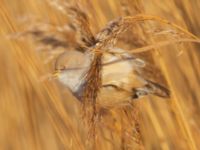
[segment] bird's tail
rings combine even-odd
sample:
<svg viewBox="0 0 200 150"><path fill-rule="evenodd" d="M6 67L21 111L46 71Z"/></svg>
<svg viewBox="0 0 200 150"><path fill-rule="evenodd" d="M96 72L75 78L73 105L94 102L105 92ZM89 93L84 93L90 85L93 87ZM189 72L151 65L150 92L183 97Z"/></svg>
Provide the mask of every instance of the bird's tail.
<svg viewBox="0 0 200 150"><path fill-rule="evenodd" d="M170 93L169 89L168 89L165 87L157 83L147 80L146 79L146 84L142 87L137 88L133 88L132 91L133 93L132 98L135 99L142 97L146 95L149 95L150 94L165 98L169 98L170 97Z"/></svg>

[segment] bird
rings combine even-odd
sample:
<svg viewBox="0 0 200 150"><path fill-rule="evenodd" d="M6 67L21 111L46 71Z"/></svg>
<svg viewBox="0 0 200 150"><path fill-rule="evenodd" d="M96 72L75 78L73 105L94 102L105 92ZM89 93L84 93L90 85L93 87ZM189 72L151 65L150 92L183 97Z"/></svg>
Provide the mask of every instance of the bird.
<svg viewBox="0 0 200 150"><path fill-rule="evenodd" d="M70 22L63 27L59 27L59 32L57 28L50 25L43 26L39 25L28 31L24 35L31 35L35 41L41 43L44 49L49 52L50 57L46 58L46 62L48 62L55 58L55 66L53 76L55 78L67 88L79 101L83 100L84 93L90 71L95 58L95 50L102 50L100 79L102 80L98 94L98 102L104 105L110 105L116 103L122 103L129 101L140 99L142 97L152 95L158 96L164 98L170 98L170 93L169 89L157 82L150 80L142 75L143 74L141 70L146 67L146 62L142 59L135 56L124 49L116 47L115 48L117 40L127 29L131 27L130 17L119 17L109 22L104 28L94 35L90 27L89 17L87 15L78 5L72 5L67 3L63 5L58 6L64 6L63 10L67 11L66 15L70 18ZM57 56L57 54L54 55L60 48L63 52ZM50 51L48 51L48 47L50 47Z"/></svg>
<svg viewBox="0 0 200 150"><path fill-rule="evenodd" d="M153 95L164 98L170 98L170 92L167 88L163 86L158 83L142 78L139 74L140 70L146 65L144 60L140 59L129 53L125 50L120 48L113 48L109 52L111 53L104 53L102 59L102 70L101 74L102 82L101 88L99 94L99 103L107 106L115 104L121 104L124 102L140 99L142 97L150 95ZM83 89L86 82L86 77L89 70L91 66L93 59L93 52L87 51L84 52L76 50L68 50L63 53L57 57L55 64L55 70L56 78L67 88L68 88L79 101L83 95ZM120 53L120 56L115 54Z"/></svg>

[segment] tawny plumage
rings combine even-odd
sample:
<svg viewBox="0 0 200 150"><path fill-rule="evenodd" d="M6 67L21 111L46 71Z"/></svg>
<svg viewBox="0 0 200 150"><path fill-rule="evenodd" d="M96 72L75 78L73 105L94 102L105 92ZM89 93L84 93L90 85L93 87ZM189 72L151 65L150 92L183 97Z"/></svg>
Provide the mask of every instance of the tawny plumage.
<svg viewBox="0 0 200 150"><path fill-rule="evenodd" d="M157 83L144 79L136 73L143 67L145 67L145 63L144 61L129 54L124 50L117 48L113 48L111 53L105 53L102 58L102 83L100 92L99 97L99 102L107 103L106 100L112 99L112 104L130 100L139 98L150 94L162 97L169 97L169 91L165 88ZM57 76L59 81L72 91L73 94L79 99L81 99L82 94L84 86L86 82L86 77L92 62L93 58L93 52L82 52L74 50L69 50L62 54L57 58L56 65L56 69L60 70ZM120 52L124 54L119 56L111 54L115 52ZM104 96L107 95L107 98Z"/></svg>

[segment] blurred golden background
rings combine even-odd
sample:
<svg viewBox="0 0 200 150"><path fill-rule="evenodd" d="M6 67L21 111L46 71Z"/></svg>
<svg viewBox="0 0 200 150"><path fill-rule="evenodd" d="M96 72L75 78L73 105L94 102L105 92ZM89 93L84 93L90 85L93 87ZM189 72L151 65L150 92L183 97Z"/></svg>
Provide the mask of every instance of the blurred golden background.
<svg viewBox="0 0 200 150"><path fill-rule="evenodd" d="M55 81L41 80L50 70L40 59L45 56L40 56L36 50L37 46L34 43L27 40L13 40L10 36L18 32L22 32L35 23L34 19L46 22L56 25L62 25L68 22L68 18L48 4L46 0L0 0L0 69L1 73L0 78L0 150L35 150L88 149L86 141L87 135L80 113L80 103L64 88ZM159 76L157 71L153 71L152 75L160 82L167 83L172 94L170 99L165 100L151 96L134 102L134 108L128 108L127 112L119 110L112 110L108 116L104 118L106 128L100 127L97 134L98 140L96 148L101 150L114 149L142 149L153 150L157 149L168 150L174 149L179 150L197 150L200 143L200 81L200 59L199 45L191 43L179 43L163 47L140 55L148 60L161 71L166 81ZM120 16L129 15L133 16L139 14L155 15L166 19L186 29L198 37L200 37L200 21L199 17L200 1L196 0L107 0L77 0L76 2L80 4L88 14L93 32L96 33L108 22ZM164 41L169 35L172 40L177 38L176 34L172 35L165 34L161 37L153 38L149 35L158 28L160 29L160 25L144 22L135 26L133 30L135 45L129 45L132 49L143 46L140 41L147 43L156 43L163 39ZM124 34L131 38L131 34ZM171 32L170 28L166 32ZM148 35L144 34L148 31ZM128 47L126 44L122 45Z"/></svg>

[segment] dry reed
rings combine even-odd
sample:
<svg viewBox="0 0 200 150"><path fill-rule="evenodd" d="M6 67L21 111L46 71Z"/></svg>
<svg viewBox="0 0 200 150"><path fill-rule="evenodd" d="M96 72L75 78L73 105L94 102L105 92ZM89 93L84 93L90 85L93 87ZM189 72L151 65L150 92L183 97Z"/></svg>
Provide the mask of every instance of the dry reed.
<svg viewBox="0 0 200 150"><path fill-rule="evenodd" d="M3 72L0 79L1 87L1 126L2 128L0 149L124 149L197 149L199 134L199 109L200 103L198 97L199 82L198 78L200 74L198 67L199 63L199 56L198 47L192 46L186 43L200 43L198 36L198 30L199 21L196 15L198 11L189 9L194 7L195 0L190 3L185 0L180 5L178 1L162 1L164 4L159 3L159 9L154 5L136 0L104 1L95 0L86 2L82 0L76 1L61 1L53 0L49 3L54 7L48 6L47 2L31 1L24 6L22 1L10 3L5 1L0 1L1 43L0 53L1 61L0 69ZM163 101L151 96L143 98L139 101L132 101L125 105L120 103L113 107L104 107L99 104L99 93L102 87L101 79L102 65L102 56L116 46L127 49L127 53L134 54L148 63L140 75L145 78L169 87L172 92L172 96L169 101ZM55 69L56 59L64 52L71 49L91 53L92 61L90 68L85 78L86 82L83 89L82 103L77 102L67 89L55 81L38 81L42 76ZM39 13L43 18L47 17L50 21L41 25L36 19L32 24L22 25L27 29L22 29L15 18L15 12L21 17L20 10L24 13ZM12 39L6 39L7 36L18 32L23 33L14 37L19 39L31 35L34 42L17 41ZM178 16L169 17L164 7L165 4L175 12ZM180 8L187 24L194 34L183 27L184 19L180 17L178 8ZM181 48L185 51L179 58L175 54ZM156 34L156 30L163 32L165 34ZM34 49L43 49L39 54ZM103 27L109 20L113 20ZM46 59L44 64L41 58ZM116 55L122 55L119 51ZM145 14L156 14L151 16ZM184 43L185 47L180 46ZM169 19L161 19L167 17Z"/></svg>

